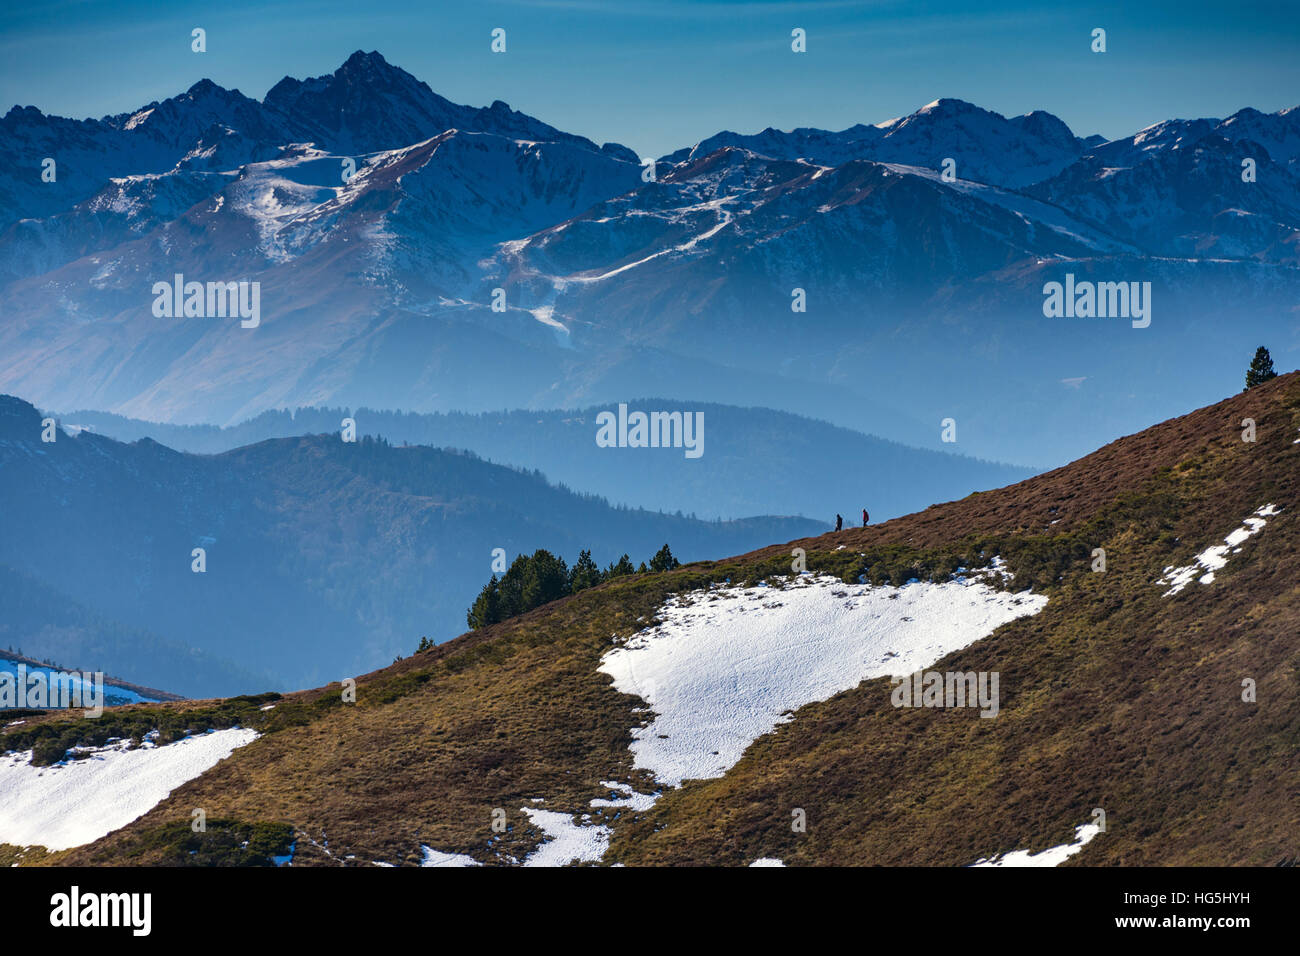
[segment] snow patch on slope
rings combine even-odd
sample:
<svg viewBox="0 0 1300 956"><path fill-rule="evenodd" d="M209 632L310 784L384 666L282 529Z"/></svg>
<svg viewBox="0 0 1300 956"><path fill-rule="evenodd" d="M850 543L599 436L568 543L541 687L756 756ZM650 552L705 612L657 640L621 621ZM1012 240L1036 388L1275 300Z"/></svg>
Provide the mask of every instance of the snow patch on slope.
<svg viewBox="0 0 1300 956"><path fill-rule="evenodd" d="M1184 567L1167 566L1157 584L1171 585L1163 596L1168 597L1180 592L1196 579L1203 585L1214 582L1216 572L1226 566L1230 554L1239 553L1243 543L1262 529L1266 523L1265 518L1279 514L1281 509L1269 503L1245 519L1243 525L1225 537L1224 544L1213 546L1196 556L1192 564Z"/></svg>
<svg viewBox="0 0 1300 956"><path fill-rule="evenodd" d="M88 751L82 758L47 767L31 766L32 752L10 753L0 759L0 842L22 846L39 845L57 851L92 842L145 814L181 785L198 776L259 736L253 729L231 728L193 736L161 747L147 741L138 748L128 750L126 741Z"/></svg>
<svg viewBox="0 0 1300 956"><path fill-rule="evenodd" d="M523 865L530 867L545 867L564 866L572 862L599 862L608 848L611 830L604 825L593 825L590 821L590 815L583 815L580 821L575 821L574 815L562 812L544 810L533 807L522 807L522 811L527 815L532 823L544 831L548 838L526 858Z"/></svg>
<svg viewBox="0 0 1300 956"><path fill-rule="evenodd" d="M875 677L911 673L986 636L1004 623L1040 612L1048 598L1028 592L1013 593L989 587L989 579L1012 580L1004 561L996 557L988 569L966 572L944 584L912 582L900 588L848 585L833 577L803 574L779 589L762 585L752 588L715 587L679 595L659 611L659 625L642 631L603 657L598 669L614 678L615 689L643 698L657 717L652 724L633 731L634 765L649 769L659 781L674 788L687 779L723 776L757 737L792 719L792 711ZM562 866L575 862L600 862L608 849L612 830L588 815L526 807L520 809L547 837L524 861L524 866ZM590 807L645 812L662 794L642 794L626 783L605 780L610 796L591 800ZM781 860L762 858L752 866L784 866Z"/></svg>
<svg viewBox="0 0 1300 956"><path fill-rule="evenodd" d="M900 588L847 585L835 577L802 575L781 589L716 587L683 595L660 611L660 625L635 635L625 645L606 654L599 669L613 677L616 690L644 698L657 715L651 725L633 730L634 766L646 769L667 786L678 787L686 779L718 778L727 772L756 738L791 720L793 711L877 677L909 674L986 636L1005 623L1043 610L1046 596L1000 591L975 578L938 584L914 582Z"/></svg>
<svg viewBox="0 0 1300 956"><path fill-rule="evenodd" d="M629 785L611 781L601 781L602 785L624 795L620 797L600 798L593 799L589 804L594 807L628 808L634 812L642 812L651 808L661 794L642 794L637 792Z"/></svg>
<svg viewBox="0 0 1300 956"><path fill-rule="evenodd" d="M1074 842L1050 848L1035 854L1025 851L1014 851L998 858L981 859L970 866L975 867L1054 867L1081 851L1085 845L1101 832L1100 824L1090 823L1076 827L1076 838Z"/></svg>
<svg viewBox="0 0 1300 956"><path fill-rule="evenodd" d="M420 867L460 867L481 866L481 863L468 855L442 852L434 850L427 846L421 845L423 856Z"/></svg>

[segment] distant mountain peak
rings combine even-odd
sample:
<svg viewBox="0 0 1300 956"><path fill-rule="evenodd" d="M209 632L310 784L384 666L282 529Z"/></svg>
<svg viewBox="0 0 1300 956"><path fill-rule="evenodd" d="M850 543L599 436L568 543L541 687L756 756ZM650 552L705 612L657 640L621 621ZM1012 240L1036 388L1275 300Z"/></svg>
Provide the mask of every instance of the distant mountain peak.
<svg viewBox="0 0 1300 956"><path fill-rule="evenodd" d="M366 66L373 66L378 65L389 66L388 61L377 51L366 52L359 49L350 55L346 61L340 66L339 71Z"/></svg>
<svg viewBox="0 0 1300 956"><path fill-rule="evenodd" d="M753 135L724 131L664 158L673 163L702 158L724 147L741 147L761 156L783 160L801 159L821 165L837 166L855 160L936 167L947 157L958 158L963 170L962 178L1015 189L1047 178L1076 160L1087 147L1058 116L1041 110L1010 118L955 97L941 97L902 117L871 125L858 124L840 131L801 127L786 132L769 127Z"/></svg>
<svg viewBox="0 0 1300 956"><path fill-rule="evenodd" d="M1067 124L1054 114L1043 110L1034 110L1023 115L1010 118L1009 122L1051 144L1064 148L1087 141L1076 137Z"/></svg>
<svg viewBox="0 0 1300 956"><path fill-rule="evenodd" d="M291 112L303 106L303 99L308 98L308 106L317 101L327 101L336 106L345 100L358 100L376 92L395 92L414 101L431 98L441 107L450 107L450 103L437 95L424 83L408 72L390 63L377 51L365 52L357 50L332 73L300 79L286 75L269 90L262 103L269 109Z"/></svg>
<svg viewBox="0 0 1300 956"><path fill-rule="evenodd" d="M527 114L516 112L499 99L484 109L455 104L435 92L429 85L405 70L388 62L380 53L357 50L331 74L300 80L286 76L268 92L262 104L289 132L294 140L314 141L323 147L351 152L372 152L404 147L434 137L450 129L497 134L508 137L573 143L598 153L602 150L592 141L559 130ZM605 153L627 158L618 152L605 149Z"/></svg>
<svg viewBox="0 0 1300 956"><path fill-rule="evenodd" d="M4 117L5 120L18 120L24 118L33 120L44 117L42 112L34 106L23 106L15 103Z"/></svg>
<svg viewBox="0 0 1300 956"><path fill-rule="evenodd" d="M919 109L915 113L982 113L987 111L967 101L957 98L943 97L932 101Z"/></svg>
<svg viewBox="0 0 1300 956"><path fill-rule="evenodd" d="M1012 122L1001 114L961 99L950 97L943 97L930 102L894 124L888 135L895 134L901 129L919 122L952 121L974 119L997 123Z"/></svg>
<svg viewBox="0 0 1300 956"><path fill-rule="evenodd" d="M354 81L360 80L369 82L382 81L386 83L399 82L406 80L424 86L422 82L403 69L390 63L378 51L365 52L357 50L335 70L333 76Z"/></svg>
<svg viewBox="0 0 1300 956"><path fill-rule="evenodd" d="M388 62L379 52L373 51L368 53L358 50L352 54L332 73L300 80L286 75L268 92L264 100L266 105L273 106L277 100L294 91L305 88L316 90L344 87L348 88L365 87L370 88L413 87L432 93L427 85L405 70Z"/></svg>

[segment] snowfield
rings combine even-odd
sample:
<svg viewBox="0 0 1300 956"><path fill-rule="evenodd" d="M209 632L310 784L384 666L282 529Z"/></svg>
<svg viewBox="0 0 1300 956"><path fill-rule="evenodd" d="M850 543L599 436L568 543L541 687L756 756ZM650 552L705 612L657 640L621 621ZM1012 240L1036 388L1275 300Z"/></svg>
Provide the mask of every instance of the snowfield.
<svg viewBox="0 0 1300 956"><path fill-rule="evenodd" d="M910 674L986 636L1005 623L1040 612L1048 601L1045 596L995 590L977 576L941 584L914 582L900 588L847 585L835 577L804 574L780 589L763 586L748 589L719 587L682 595L661 610L659 625L637 635L604 657L599 669L613 677L616 690L643 698L657 715L651 725L633 730L634 766L647 769L665 786L676 787L686 780L721 777L757 738L792 718L793 711L877 677Z"/></svg>
<svg viewBox="0 0 1300 956"><path fill-rule="evenodd" d="M142 816L184 783L195 778L259 736L254 730L235 728L197 735L160 747L147 742L137 749L127 750L125 741L90 751L88 757L48 767L31 766L31 751L0 755L0 842L23 846L39 845L55 851L90 843Z"/></svg>
<svg viewBox="0 0 1300 956"><path fill-rule="evenodd" d="M1157 584L1171 585L1163 596L1168 597L1179 593L1195 580L1204 585L1214 582L1216 572L1226 566L1230 554L1240 552L1245 541L1262 530L1266 523L1266 518L1279 514L1281 509L1272 503L1262 507L1245 519L1243 525L1226 536L1223 545L1212 546L1194 558L1193 564L1183 567L1167 566Z"/></svg>
<svg viewBox="0 0 1300 956"><path fill-rule="evenodd" d="M1036 854L1025 851L1014 851L999 858L981 859L970 866L975 867L1054 867L1081 851L1085 845L1101 832L1100 824L1090 823L1076 827L1076 839L1072 843L1053 847Z"/></svg>
<svg viewBox="0 0 1300 956"><path fill-rule="evenodd" d="M572 862L600 861L608 848L611 831L607 826L591 824L589 815L583 815L581 822L575 822L575 817L568 813L544 810L533 807L522 807L522 811L529 817L530 821L546 833L547 838L522 864L527 867L545 867L564 866Z"/></svg>

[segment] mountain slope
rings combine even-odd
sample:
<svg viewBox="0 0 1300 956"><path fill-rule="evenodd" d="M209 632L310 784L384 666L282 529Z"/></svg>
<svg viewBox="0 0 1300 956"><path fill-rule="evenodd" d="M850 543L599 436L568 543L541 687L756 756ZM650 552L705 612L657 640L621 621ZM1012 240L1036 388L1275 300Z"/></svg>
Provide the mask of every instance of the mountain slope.
<svg viewBox="0 0 1300 956"><path fill-rule="evenodd" d="M352 416L360 433L384 437L393 442L467 449L499 463L539 469L551 480L620 502L671 512L678 511L709 518L762 513L798 514L829 522L837 511L851 519L865 505L877 521L1028 476L1029 470L911 447L782 412L648 398L627 402L629 410L702 412L706 427L703 455L692 460L682 454L603 448L594 443L597 415L612 408L431 415L363 409L306 409L266 413L227 429L141 422L99 412L72 412L60 420L125 442L150 437L179 450L210 454L271 438L327 431Z"/></svg>
<svg viewBox="0 0 1300 956"><path fill-rule="evenodd" d="M307 147L288 147L266 162L245 164L236 175L203 180L217 191L166 222L113 225L125 240L113 248L10 283L0 295L19 319L0 331L14 346L0 363L0 374L18 394L73 392L77 404L176 418L222 415L246 416L283 403L319 400L340 390L371 387L392 371L367 367L386 352L386 337L403 310L423 316L423 330L438 330L427 317L465 300L467 283L478 284L477 260L507 237L532 232L631 185L636 167L568 144L515 141L492 135L452 130L409 147L375 154L344 184L338 155ZM200 282L258 282L260 312L251 327L213 317L160 319L154 312L153 284L179 274ZM492 338L507 332L515 348L554 343L556 328L517 311L473 342L484 358L492 353ZM18 345L35 322L48 342L38 357ZM47 232L19 224L42 240L38 254L19 244L20 262L51 255ZM455 335L446 335L440 347L455 347ZM491 316L487 297L476 308Z"/></svg>
<svg viewBox="0 0 1300 956"><path fill-rule="evenodd" d="M1117 442L1061 469L873 527L796 541L733 558L613 582L444 644L359 679L356 704L341 703L338 684L282 698L269 711L231 701L264 734L115 834L49 859L57 863L188 863L190 808L201 805L236 828L281 825L294 834L293 865L403 863L470 857L475 862L594 860L631 863L968 864L1005 853L1065 845L1100 807L1107 824L1070 858L1070 864L1278 864L1297 858L1300 717L1293 705L1300 679L1300 524L1300 375L1293 374ZM758 699L746 651L783 656L806 645L773 642L761 623L798 613L850 623L883 617L901 642L912 628L896 610L971 598L1005 609L934 659L907 653L901 670L928 659L936 670L1001 673L1000 711L988 720L977 709L895 708L883 676L823 692L754 735L735 763L681 784L653 769L655 750L709 743ZM692 698L671 667L630 672L636 691L620 694L615 660L636 660L692 616L688 634L717 648L723 669L740 664L717 699ZM702 701L725 718L658 737L650 728ZM788 582L793 547L806 548L810 577ZM197 729L216 718L191 705L178 705ZM79 722L55 717L51 730L75 741ZM801 664L763 688L791 686L807 674ZM1180 591L1169 583L1200 560L1202 567ZM1240 440L1246 417L1257 422L1257 442ZM176 707L126 710L149 720ZM1105 572L1094 571L1095 548L1106 550ZM803 811L806 829L791 828L792 811ZM726 607L732 622L720 632L715 620ZM1257 696L1242 699L1247 678Z"/></svg>
<svg viewBox="0 0 1300 956"><path fill-rule="evenodd" d="M1297 265L1297 227L1300 223L1300 135L1294 109L1268 117L1250 109L1218 124L1210 122L1162 124L1097 149L1054 177L1030 186L1027 193L1056 205L1093 226L1156 255L1177 257L1246 258ZM1253 166L1248 179L1242 164L1249 162ZM1268 141L1267 147L1252 136Z"/></svg>
<svg viewBox="0 0 1300 956"><path fill-rule="evenodd" d="M626 551L643 561L668 541L685 558L759 544L771 536L825 527L824 523L794 518L751 518L715 523L608 505L604 500L550 485L539 475L487 463L471 455L424 447L396 447L369 438L346 444L337 434L273 440L214 456L186 455L147 439L126 445L86 432L41 442L41 415L26 402L0 396L0 499L11 504L0 512L0 562L77 601L98 615L223 658L256 675L256 683L221 681L222 693L307 685L383 663L409 650L422 634L442 640L462 630L465 610L490 573L494 548L513 555L545 547L571 561L586 547L604 565ZM201 685L158 672L163 663L137 659L143 645L131 661L105 660L103 668L146 684L192 693ZM57 648L59 658L78 662L111 657L103 646L74 645ZM31 655L55 656L34 632L6 635ZM206 570L194 572L192 551L206 551ZM213 672L201 686L210 693L218 675Z"/></svg>

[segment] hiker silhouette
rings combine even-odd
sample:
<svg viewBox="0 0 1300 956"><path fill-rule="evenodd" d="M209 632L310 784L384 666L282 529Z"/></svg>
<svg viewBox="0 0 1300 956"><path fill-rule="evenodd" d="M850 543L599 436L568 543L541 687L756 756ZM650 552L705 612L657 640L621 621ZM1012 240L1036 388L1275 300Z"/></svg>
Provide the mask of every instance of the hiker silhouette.
<svg viewBox="0 0 1300 956"><path fill-rule="evenodd" d="M862 512L862 525L864 528L868 526L869 518L868 510L864 508Z"/></svg>
<svg viewBox="0 0 1300 956"><path fill-rule="evenodd" d="M842 530L843 520L841 515L837 514L836 517L836 522L835 531L839 531Z"/></svg>

